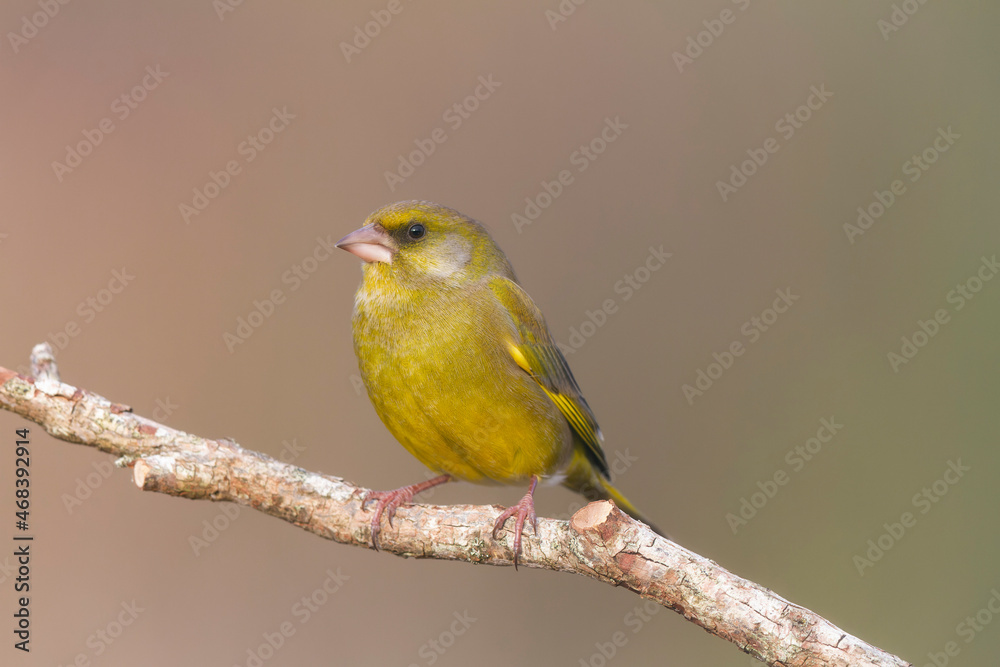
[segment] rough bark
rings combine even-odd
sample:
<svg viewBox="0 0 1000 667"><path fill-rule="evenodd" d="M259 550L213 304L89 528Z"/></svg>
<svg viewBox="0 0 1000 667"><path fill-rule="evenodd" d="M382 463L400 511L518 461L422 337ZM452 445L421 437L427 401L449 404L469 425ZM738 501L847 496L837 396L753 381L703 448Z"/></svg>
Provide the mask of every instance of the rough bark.
<svg viewBox="0 0 1000 667"><path fill-rule="evenodd" d="M353 546L370 547L370 513L360 508L366 490L336 477L308 471L243 448L233 441L208 439L179 431L132 413L131 408L61 382L51 351L44 343L32 351L33 378L0 367L0 407L41 425L54 438L90 446L117 457L119 465L132 467L135 484L143 490L196 499L236 502L282 519L325 538ZM658 535L604 500L584 507L567 522L540 518L537 537L527 528L519 565L575 573L628 589L673 610L767 664L785 667L828 666L902 667L910 664L845 632L813 612L785 600L772 591L733 574L713 562ZM417 504L400 507L391 526L383 525L379 548L404 557L431 558L495 565L512 565L510 524L495 542L489 534L501 509L496 506L435 506Z"/></svg>

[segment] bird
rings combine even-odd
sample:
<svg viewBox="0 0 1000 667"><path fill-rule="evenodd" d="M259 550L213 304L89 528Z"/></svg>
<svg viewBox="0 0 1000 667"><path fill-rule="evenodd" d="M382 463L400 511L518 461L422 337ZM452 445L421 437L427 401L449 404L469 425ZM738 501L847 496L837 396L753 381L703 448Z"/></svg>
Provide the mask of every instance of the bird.
<svg viewBox="0 0 1000 667"><path fill-rule="evenodd" d="M539 483L559 483L591 500L608 499L634 518L653 526L611 483L602 432L540 310L520 284L508 259L483 224L453 209L428 201L410 200L386 205L370 214L363 225L334 244L362 259L362 281L356 292L352 319L353 343L363 384L378 416L399 443L438 476L393 490L367 492L361 506L377 501L371 521L371 541L377 551L383 513L391 526L396 509L422 491L455 480L494 485L528 485L522 500L500 513L491 532L496 541L508 520L514 517L513 560L516 569L526 521L539 534L533 496Z"/></svg>

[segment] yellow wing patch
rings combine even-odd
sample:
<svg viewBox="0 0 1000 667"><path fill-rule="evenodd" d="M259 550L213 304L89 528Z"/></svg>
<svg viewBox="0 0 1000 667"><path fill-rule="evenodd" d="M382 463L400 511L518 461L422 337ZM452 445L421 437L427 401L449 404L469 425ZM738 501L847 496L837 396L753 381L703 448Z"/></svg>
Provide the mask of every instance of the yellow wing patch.
<svg viewBox="0 0 1000 667"><path fill-rule="evenodd" d="M493 278L488 285L511 319L516 337L508 341L506 347L516 365L531 376L562 413L581 443L588 458L600 475L608 479L610 472L601 444L602 437L594 415L582 394L562 353L551 336L540 312L524 291L513 281L503 278Z"/></svg>
<svg viewBox="0 0 1000 667"><path fill-rule="evenodd" d="M519 367L530 374L533 374L528 360L517 346L513 344L508 344L508 350L511 356Z"/></svg>
<svg viewBox="0 0 1000 667"><path fill-rule="evenodd" d="M572 429L582 440L598 470L607 477L607 463L602 450L600 430L589 408L567 370L567 377L572 384L564 389L552 383L553 367L545 364L546 355L538 355L538 350L529 345L525 350L515 344L508 344L508 350L515 363L532 377L568 421Z"/></svg>

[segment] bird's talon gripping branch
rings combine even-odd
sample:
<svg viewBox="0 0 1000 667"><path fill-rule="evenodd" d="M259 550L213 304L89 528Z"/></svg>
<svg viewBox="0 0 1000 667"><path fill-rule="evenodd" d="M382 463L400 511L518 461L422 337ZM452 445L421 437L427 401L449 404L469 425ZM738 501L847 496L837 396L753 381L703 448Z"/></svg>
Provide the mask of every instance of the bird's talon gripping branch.
<svg viewBox="0 0 1000 667"><path fill-rule="evenodd" d="M371 540L373 549L378 551L378 536L381 529L381 518L384 512L391 528L392 520L399 506L410 502L415 495L433 487L451 481L451 476L446 474L423 482L388 491L370 491L366 493L361 503L361 509L364 510L369 502L374 499L378 501L371 521Z"/></svg>
<svg viewBox="0 0 1000 667"><path fill-rule="evenodd" d="M538 476L532 476L529 490L518 503L508 508L497 518L492 532L494 539L497 539L506 522L510 517L515 516L514 542L513 549L514 555L513 559L515 570L517 569L518 559L520 552L522 531L526 520L530 519L531 524L537 538L538 534L537 518L533 502L533 494L538 483Z"/></svg>

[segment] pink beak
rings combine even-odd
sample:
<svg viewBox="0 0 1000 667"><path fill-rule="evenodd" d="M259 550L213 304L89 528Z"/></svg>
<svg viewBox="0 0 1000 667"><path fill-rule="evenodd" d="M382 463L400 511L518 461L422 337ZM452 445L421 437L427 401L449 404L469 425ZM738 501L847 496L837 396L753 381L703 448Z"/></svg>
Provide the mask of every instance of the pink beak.
<svg viewBox="0 0 1000 667"><path fill-rule="evenodd" d="M345 250L357 256L366 262L380 262L391 264L393 256L396 252L392 239L384 229L376 223L372 223L356 230L347 235L335 244L335 247Z"/></svg>

